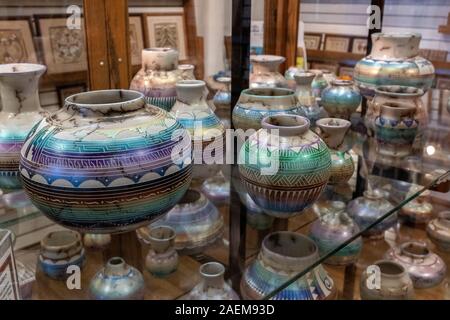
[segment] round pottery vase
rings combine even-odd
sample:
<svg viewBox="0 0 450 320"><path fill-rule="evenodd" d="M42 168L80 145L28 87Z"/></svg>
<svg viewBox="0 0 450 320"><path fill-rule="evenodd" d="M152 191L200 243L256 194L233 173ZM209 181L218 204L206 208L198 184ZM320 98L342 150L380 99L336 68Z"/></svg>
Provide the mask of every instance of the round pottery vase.
<svg viewBox="0 0 450 320"><path fill-rule="evenodd" d="M201 190L213 203L218 204L227 204L230 194L230 182L224 176L222 172L219 172L218 174L205 180L201 186Z"/></svg>
<svg viewBox="0 0 450 320"><path fill-rule="evenodd" d="M315 78L313 80L311 85L313 93L313 95L317 98L321 98L321 93L322 95L323 90L329 86L331 82L331 80L334 80L334 76L329 79L326 78L324 72L329 75L331 76L331 72L327 70L326 70L311 69L307 71L315 74Z"/></svg>
<svg viewBox="0 0 450 320"><path fill-rule="evenodd" d="M355 170L354 162L350 154L341 150L347 132L351 125L350 121L337 118L322 118L316 122L319 134L330 149L331 161L331 174L328 183L333 184L339 184L346 183L352 176Z"/></svg>
<svg viewBox="0 0 450 320"><path fill-rule="evenodd" d="M218 82L221 86L217 91L213 98L213 102L214 106L218 109L225 109L229 111L231 104L231 78L229 77L221 77L217 78L216 82Z"/></svg>
<svg viewBox="0 0 450 320"><path fill-rule="evenodd" d="M176 236L175 230L168 226L152 226L149 231L149 240L151 247L146 257L145 264L148 271L155 276L160 277L164 277L176 271L178 264L178 254L174 248L174 240Z"/></svg>
<svg viewBox="0 0 450 320"><path fill-rule="evenodd" d="M295 115L278 115L266 117L262 121L262 129L251 135L241 148L239 155L239 170L244 187L257 205L263 209L266 214L280 218L288 218L300 214L317 200L324 189L330 176L331 160L328 148L318 135L309 130L309 122L306 118Z"/></svg>
<svg viewBox="0 0 450 320"><path fill-rule="evenodd" d="M397 262L386 260L379 260L364 271L361 276L360 285L360 294L362 300L409 300L414 299L414 289L412 281L410 277L403 266ZM377 287L371 278L375 272L373 266L379 269L379 287Z"/></svg>
<svg viewBox="0 0 450 320"><path fill-rule="evenodd" d="M83 241L84 247L94 250L103 250L107 248L111 242L111 235L109 234L101 234L86 233L83 237Z"/></svg>
<svg viewBox="0 0 450 320"><path fill-rule="evenodd" d="M302 114L296 97L294 91L282 88L256 88L254 89L246 89L241 92L239 99L234 108L232 114L232 121L235 128L245 130L252 129L257 130L261 128L261 122L264 117L281 114Z"/></svg>
<svg viewBox="0 0 450 320"><path fill-rule="evenodd" d="M425 91L431 87L434 77L434 68L432 63L418 55L421 35L417 33L376 33L372 35L372 49L370 55L364 58L357 63L354 69L354 79L363 94L368 97L373 97L376 86L389 85L394 85L409 86L419 88Z"/></svg>
<svg viewBox="0 0 450 320"><path fill-rule="evenodd" d="M322 216L311 225L309 236L315 242L318 247L320 256L323 256L359 232L359 228L353 220L348 215L345 211L345 202L334 201L334 206L335 211ZM362 239L360 237L355 240L329 258L325 260L325 264L338 265L344 265L356 262L362 247Z"/></svg>
<svg viewBox="0 0 450 320"><path fill-rule="evenodd" d="M400 209L399 213L399 217L405 222L414 225L423 225L429 222L433 217L433 206L428 200L430 195L429 192L424 192L417 197L406 204ZM415 188L408 193L407 198L419 190Z"/></svg>
<svg viewBox="0 0 450 320"><path fill-rule="evenodd" d="M301 68L295 66L291 66L285 71L284 76L287 82L287 87L292 90L295 90L296 88L296 83L294 77L295 74L302 72L304 72L305 71Z"/></svg>
<svg viewBox="0 0 450 320"><path fill-rule="evenodd" d="M428 249L425 243L417 241L409 241L387 251L385 255L386 259L394 261L404 266L412 280L415 288L430 288L439 285L443 280L445 278L447 269L444 261L439 256Z"/></svg>
<svg viewBox="0 0 450 320"><path fill-rule="evenodd" d="M441 250L445 252L450 252L450 211L444 211L439 213L437 218L432 220L428 223L426 231L428 236L433 243Z"/></svg>
<svg viewBox="0 0 450 320"><path fill-rule="evenodd" d="M361 198L359 197L349 202L347 206L347 212L354 220L362 230L366 228L394 208L394 206L385 198L383 193L379 190L366 190ZM397 220L397 215L395 212L368 230L362 232L363 236L374 238L381 238L386 230L394 226Z"/></svg>
<svg viewBox="0 0 450 320"><path fill-rule="evenodd" d="M188 294L186 298L190 300L239 300L238 294L226 283L224 279L225 267L221 264L217 262L209 262L200 266L199 272L201 277L201 282L192 289Z"/></svg>
<svg viewBox="0 0 450 320"><path fill-rule="evenodd" d="M275 88L280 87L285 88L289 87L287 81L279 71L279 66L285 61L284 57L272 55L250 55L250 62L252 66L252 70L250 74L249 83L250 88L259 88L264 87Z"/></svg>
<svg viewBox="0 0 450 320"><path fill-rule="evenodd" d="M170 226L176 231L175 248L179 254L196 254L201 252L207 247L222 238L224 227L224 221L222 216L215 206L207 199L203 193L190 188L179 202L165 217L148 227L144 227L137 230L138 238L145 243L149 244L149 231L152 226Z"/></svg>
<svg viewBox="0 0 450 320"><path fill-rule="evenodd" d="M178 65L177 69L180 74L180 76L179 74L180 80L195 80L195 77L194 72L195 66L191 64L182 64Z"/></svg>
<svg viewBox="0 0 450 320"><path fill-rule="evenodd" d="M414 118L415 108L407 106L403 107L396 104L390 105L382 105L380 116L377 117L375 121L375 134L378 145L378 154L393 157L404 157L411 154L414 141L418 132L419 122Z"/></svg>
<svg viewBox="0 0 450 320"><path fill-rule="evenodd" d="M144 94L146 101L150 104L161 108L169 112L176 101L176 91L175 86L176 82L183 79L183 75L190 75L191 71L184 72L178 68L178 60L179 56L178 51L170 48L147 48L142 50L142 67L133 78L130 84L130 89L138 91Z"/></svg>
<svg viewBox="0 0 450 320"><path fill-rule="evenodd" d="M302 72L304 73L299 73L293 76L297 85L296 90L296 96L299 103L301 114L310 120L311 126L315 126L316 121L320 118L324 116L324 110L317 104L316 98L313 94L311 86L316 74L309 72Z"/></svg>
<svg viewBox="0 0 450 320"><path fill-rule="evenodd" d="M142 274L135 268L129 265L120 257L112 257L106 264L90 281L89 289L90 297L96 300L143 300L145 292L145 283Z"/></svg>
<svg viewBox="0 0 450 320"><path fill-rule="evenodd" d="M41 107L39 99L38 86L39 78L43 75L46 70L46 66L37 64L19 63L12 64L0 64L0 99L2 102L2 107L0 113L0 188L5 189L16 189L21 188L21 184L19 174L19 168L20 150L28 134L34 125L42 119L46 114Z"/></svg>
<svg viewBox="0 0 450 320"><path fill-rule="evenodd" d="M69 275L67 272L68 267L75 265L81 268L85 265L85 254L81 239L81 235L77 232L68 230L56 231L48 233L41 241L40 253L38 259L38 268L49 277L56 280L65 280Z"/></svg>
<svg viewBox="0 0 450 320"><path fill-rule="evenodd" d="M355 87L353 81L349 80L342 80L336 79L331 82L331 85L323 90L321 96L321 104L330 116L331 117L347 119L348 120L353 112L355 112L358 107L361 103L362 99L361 95Z"/></svg>
<svg viewBox="0 0 450 320"><path fill-rule="evenodd" d="M263 239L262 246L257 258L253 261L245 271L242 277L241 284L241 294L244 300L260 300L277 289L283 284L310 266L319 259L319 253L316 244L309 238L298 233L285 231L271 233ZM337 290L333 281L322 266L319 265L286 288L275 294L271 299L278 300L318 300L335 299L337 296Z"/></svg>
<svg viewBox="0 0 450 320"><path fill-rule="evenodd" d="M35 206L52 220L68 228L89 233L115 233L133 230L140 226L145 225L162 216L175 205L189 187L192 172L191 157L191 145L188 133L177 121L162 109L146 104L143 95L139 92L127 90L102 90L76 94L67 98L64 106L61 110L46 118L33 128L23 146L21 153L20 168L22 181L26 192ZM171 154L174 148L182 153L175 158Z"/></svg>

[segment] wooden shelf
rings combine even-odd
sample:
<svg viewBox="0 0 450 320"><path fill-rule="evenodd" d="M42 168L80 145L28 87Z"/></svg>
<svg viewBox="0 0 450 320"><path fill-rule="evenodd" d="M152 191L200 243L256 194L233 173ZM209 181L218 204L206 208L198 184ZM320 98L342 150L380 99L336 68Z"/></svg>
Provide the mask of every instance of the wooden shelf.
<svg viewBox="0 0 450 320"><path fill-rule="evenodd" d="M439 26L439 30L438 28L439 33L448 34L450 34L450 26L448 25L443 25Z"/></svg>

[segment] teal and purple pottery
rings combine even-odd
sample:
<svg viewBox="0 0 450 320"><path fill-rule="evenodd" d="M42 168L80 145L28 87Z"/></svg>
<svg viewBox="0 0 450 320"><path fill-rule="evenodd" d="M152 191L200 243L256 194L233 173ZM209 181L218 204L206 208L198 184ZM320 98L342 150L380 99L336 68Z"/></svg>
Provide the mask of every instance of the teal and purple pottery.
<svg viewBox="0 0 450 320"><path fill-rule="evenodd" d="M137 91L125 90L102 90L76 94L67 98L64 107L59 111L39 122L31 131L21 150L20 171L24 187L33 204L49 218L59 224L71 229L91 233L115 233L133 230L140 226L145 225L164 215L180 200L190 184L192 170L191 159L191 144L187 131L183 129L179 122L162 109L146 104L143 95Z"/></svg>
<svg viewBox="0 0 450 320"><path fill-rule="evenodd" d="M106 264L91 280L89 286L89 294L92 299L99 300L143 300L145 292L145 284L143 276L139 270L129 265L120 257L112 257Z"/></svg>
<svg viewBox="0 0 450 320"><path fill-rule="evenodd" d="M395 85L415 87L426 91L432 86L435 70L433 64L429 61L419 56L419 47L421 38L421 34L417 33L376 33L372 35L372 49L370 55L364 58L357 63L354 69L354 79L362 94L368 97L373 97L376 87L388 85Z"/></svg>
<svg viewBox="0 0 450 320"><path fill-rule="evenodd" d="M261 249L257 257L247 268L243 274L240 287L243 299L248 300L259 300L264 299L267 295L276 291L283 284L308 268L314 263L320 259L317 245L310 238L298 233L286 231L272 233L266 236L263 241ZM337 289L332 279L327 273L320 263L319 265L291 284L286 288L276 293L271 299L278 300L324 300L335 299L337 296Z"/></svg>
<svg viewBox="0 0 450 320"><path fill-rule="evenodd" d="M361 103L362 97L358 90L355 87L353 81L349 80L343 80L337 79L332 81L330 86L326 88L322 91L321 99L321 103L325 110L326 110L330 117L346 119L348 120L353 112L355 112L358 107Z"/></svg>

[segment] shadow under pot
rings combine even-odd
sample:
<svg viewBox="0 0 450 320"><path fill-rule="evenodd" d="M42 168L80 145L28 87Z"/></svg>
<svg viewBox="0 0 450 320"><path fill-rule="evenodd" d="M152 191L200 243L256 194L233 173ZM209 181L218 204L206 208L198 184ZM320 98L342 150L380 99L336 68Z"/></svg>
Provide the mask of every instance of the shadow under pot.
<svg viewBox="0 0 450 320"><path fill-rule="evenodd" d="M318 135L309 130L309 122L306 118L295 115L277 115L267 117L262 120L262 129L251 135L241 148L239 155L239 170L244 187L254 201L266 214L280 218L288 218L300 214L318 199L325 187L330 176L331 160L328 148Z"/></svg>
<svg viewBox="0 0 450 320"><path fill-rule="evenodd" d="M387 251L385 255L385 258L399 263L403 265L409 274L413 282L415 288L430 288L439 285L445 277L447 268L444 261L439 256L428 249L425 243L417 241L409 241Z"/></svg>
<svg viewBox="0 0 450 320"><path fill-rule="evenodd" d="M414 289L412 281L410 277L403 266L397 262L386 260L379 260L365 269L361 276L360 285L360 294L362 300L409 300L414 299ZM380 280L374 279L374 275Z"/></svg>
<svg viewBox="0 0 450 320"><path fill-rule="evenodd" d="M441 250L446 252L450 252L450 211L445 211L439 213L437 218L430 221L427 227L427 234L431 241Z"/></svg>
<svg viewBox="0 0 450 320"><path fill-rule="evenodd" d="M191 145L188 133L171 115L159 108L146 104L143 95L137 91L125 90L101 90L76 94L67 98L64 107L57 112L42 120L30 133L21 151L20 172L25 190L33 204L49 218L64 227L88 233L112 233L125 232L150 223L170 210L181 198L189 186L192 172L191 157ZM171 155L175 148L180 151L180 157L175 164ZM171 135L176 135L180 140L174 140Z"/></svg>
<svg viewBox="0 0 450 320"><path fill-rule="evenodd" d="M241 294L244 300L260 300L272 293L276 294L270 299L279 300L322 300L335 299L337 296L337 290L332 279L329 276L323 267L319 265L291 284L286 288L274 293L283 284L308 268L319 259L319 253L316 244L309 238L298 233L286 231L272 233L266 236L263 241L261 250L255 260L248 266L243 275L241 282Z"/></svg>
<svg viewBox="0 0 450 320"><path fill-rule="evenodd" d="M279 71L279 67L285 60L285 58L281 56L271 55L250 55L250 63L252 64L252 68L249 79L249 88L256 88L265 87L274 88L281 87L288 88L288 82Z"/></svg>
<svg viewBox="0 0 450 320"><path fill-rule="evenodd" d="M73 265L81 268L84 266L86 257L84 249L82 245L81 236L78 232L67 230L57 231L48 233L41 241L41 247L38 262L39 269L49 277L56 280L64 280L72 273L67 273L68 268Z"/></svg>
<svg viewBox="0 0 450 320"><path fill-rule="evenodd" d="M166 216L149 226L140 228L136 230L139 240L150 245L149 236L149 232L152 226L171 226L176 232L175 247L179 254L197 254L202 252L207 247L214 244L222 238L224 227L224 223L222 215L207 197L203 193L190 188L179 202Z"/></svg>
<svg viewBox="0 0 450 320"><path fill-rule="evenodd" d="M174 240L176 236L175 230L168 226L152 226L149 232L149 240L151 247L146 257L145 264L148 271L155 276L160 277L164 277L176 271L178 264L178 255L174 248Z"/></svg>
<svg viewBox="0 0 450 320"><path fill-rule="evenodd" d="M300 115L301 111L296 98L294 91L282 88L253 88L243 90L241 93L238 101L233 109L232 116L232 121L235 128L245 130L252 129L257 130L261 128L261 122L264 117L269 116L283 114L291 114Z"/></svg>
<svg viewBox="0 0 450 320"><path fill-rule="evenodd" d="M337 79L332 81L330 86L326 88L322 91L321 100L321 104L329 115L330 117L346 119L348 120L350 118L351 114L355 112L358 107L361 103L362 97L359 92L355 87L353 81L349 80L343 80Z"/></svg>

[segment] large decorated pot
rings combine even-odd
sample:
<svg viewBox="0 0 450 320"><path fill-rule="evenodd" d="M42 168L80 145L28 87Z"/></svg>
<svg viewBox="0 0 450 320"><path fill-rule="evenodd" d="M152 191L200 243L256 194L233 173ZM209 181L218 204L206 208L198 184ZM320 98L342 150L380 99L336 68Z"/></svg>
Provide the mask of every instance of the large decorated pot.
<svg viewBox="0 0 450 320"><path fill-rule="evenodd" d="M271 88L282 87L288 88L288 83L282 74L278 72L279 67L285 60L285 58L281 56L269 55L250 55L250 61L252 65L252 70L250 75L249 84L250 88L271 87Z"/></svg>
<svg viewBox="0 0 450 320"><path fill-rule="evenodd" d="M232 117L233 124L235 128L244 130L252 129L257 130L261 128L261 121L264 117L279 114L301 114L300 108L293 90L281 88L255 88L253 89L246 89L241 92L239 99L233 110Z"/></svg>
<svg viewBox="0 0 450 320"><path fill-rule="evenodd" d="M46 115L40 104L38 90L38 83L39 79L46 70L45 65L22 63L16 63L12 64L4 64L0 65L0 99L2 103L2 107L0 113L0 188L9 189L16 189L21 187L19 176L19 168L20 150L24 141L32 127Z"/></svg>
<svg viewBox="0 0 450 320"><path fill-rule="evenodd" d="M349 119L352 113L355 112L359 105L361 104L362 98L358 90L354 86L353 81L349 80L344 80L336 79L331 82L331 85L323 90L321 96L321 103L324 108L329 115L329 116L337 118Z"/></svg>
<svg viewBox="0 0 450 320"><path fill-rule="evenodd" d="M288 218L302 213L304 209L316 201L324 189L330 176L331 160L328 148L318 135L309 130L309 122L306 118L295 115L277 115L267 117L262 120L262 129L251 135L241 148L239 155L239 169L243 185L257 205L261 207L267 214L281 218Z"/></svg>
<svg viewBox="0 0 450 320"><path fill-rule="evenodd" d="M142 67L135 75L130 84L130 89L139 91L143 93L148 103L161 108L169 112L176 100L176 94L175 85L177 81L191 77L192 70L187 72L183 69L178 69L178 51L170 48L148 48L142 50Z"/></svg>
<svg viewBox="0 0 450 320"><path fill-rule="evenodd" d="M283 284L308 268L319 259L319 252L315 243L309 238L298 233L286 231L270 233L263 240L261 249L257 258L248 266L243 275L241 282L241 294L244 299L249 300L260 300L277 290ZM316 300L335 299L337 295L337 290L332 279L320 264L284 289L276 293L272 298L276 300Z"/></svg>
<svg viewBox="0 0 450 320"><path fill-rule="evenodd" d="M425 91L431 87L434 76L434 68L431 62L419 56L419 47L421 35L417 33L376 33L372 35L372 49L370 55L364 58L357 63L354 69L354 79L361 91L365 96L372 97L377 86L388 85L393 85L410 86L422 89Z"/></svg>
<svg viewBox="0 0 450 320"><path fill-rule="evenodd" d="M70 96L61 110L38 123L31 131L21 150L20 170L24 187L31 200L47 217L68 228L91 233L111 233L128 231L149 223L165 214L180 200L189 186L192 172L191 157L191 144L188 134L177 121L162 109L146 104L143 95L139 92L127 90L103 90L81 93Z"/></svg>

